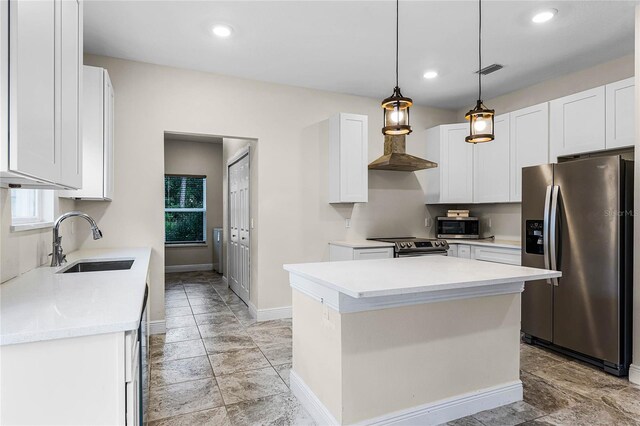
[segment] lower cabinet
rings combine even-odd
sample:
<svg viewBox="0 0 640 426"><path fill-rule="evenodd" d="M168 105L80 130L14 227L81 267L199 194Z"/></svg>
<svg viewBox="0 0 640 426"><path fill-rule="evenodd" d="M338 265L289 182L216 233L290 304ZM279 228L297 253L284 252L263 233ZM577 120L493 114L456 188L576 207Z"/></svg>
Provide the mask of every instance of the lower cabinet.
<svg viewBox="0 0 640 426"><path fill-rule="evenodd" d="M486 245L450 244L448 255L452 257L458 257L505 264L520 265L521 263L521 253L520 248L493 247Z"/></svg>
<svg viewBox="0 0 640 426"><path fill-rule="evenodd" d="M394 257L394 251L393 247L364 247L360 248L356 247L349 247L331 244L330 245L330 261L358 260L362 260L385 259Z"/></svg>

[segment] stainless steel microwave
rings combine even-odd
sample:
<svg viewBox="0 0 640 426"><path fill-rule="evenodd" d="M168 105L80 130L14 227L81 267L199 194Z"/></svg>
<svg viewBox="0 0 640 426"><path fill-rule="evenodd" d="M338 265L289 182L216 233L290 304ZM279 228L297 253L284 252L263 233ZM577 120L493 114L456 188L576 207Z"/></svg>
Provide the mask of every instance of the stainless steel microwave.
<svg viewBox="0 0 640 426"><path fill-rule="evenodd" d="M437 222L436 237L444 239L479 239L479 219L476 217L437 217Z"/></svg>

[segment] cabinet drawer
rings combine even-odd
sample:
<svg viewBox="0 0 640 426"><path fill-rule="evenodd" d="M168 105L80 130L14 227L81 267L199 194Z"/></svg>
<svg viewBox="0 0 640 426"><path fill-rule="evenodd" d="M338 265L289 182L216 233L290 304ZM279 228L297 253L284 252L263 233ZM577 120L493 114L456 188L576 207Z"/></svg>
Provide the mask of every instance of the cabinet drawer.
<svg viewBox="0 0 640 426"><path fill-rule="evenodd" d="M393 248L388 248L384 248L360 249L354 249L353 260L363 260L380 259L393 258Z"/></svg>
<svg viewBox="0 0 640 426"><path fill-rule="evenodd" d="M458 245L457 252L457 257L462 258L467 258L467 259L471 258L471 249L469 245Z"/></svg>
<svg viewBox="0 0 640 426"><path fill-rule="evenodd" d="M485 247L476 246L471 248L472 258L477 260L493 262L506 264L519 265L521 264L521 259L520 250L516 249Z"/></svg>

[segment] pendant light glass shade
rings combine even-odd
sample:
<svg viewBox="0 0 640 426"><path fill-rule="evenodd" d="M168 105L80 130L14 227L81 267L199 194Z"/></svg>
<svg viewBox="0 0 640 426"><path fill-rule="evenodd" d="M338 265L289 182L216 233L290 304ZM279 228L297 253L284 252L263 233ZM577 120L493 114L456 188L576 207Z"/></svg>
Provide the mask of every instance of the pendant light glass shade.
<svg viewBox="0 0 640 426"><path fill-rule="evenodd" d="M410 124L410 114L409 110L413 103L412 99L403 96L400 90L398 82L399 44L399 0L396 0L396 57L395 59L396 85L391 96L382 101L384 127L382 129L382 134L393 136L410 134L412 131Z"/></svg>
<svg viewBox="0 0 640 426"><path fill-rule="evenodd" d="M469 135L465 139L466 142L473 143L480 143L494 141L494 121L495 111L485 107L481 100L478 100L475 108L467 112L465 117L470 123Z"/></svg>
<svg viewBox="0 0 640 426"><path fill-rule="evenodd" d="M381 132L386 135L405 135L412 132L410 125L410 108L413 103L411 98L403 97L399 87L395 87L394 90L393 95L383 100L381 104L383 111L384 126Z"/></svg>
<svg viewBox="0 0 640 426"><path fill-rule="evenodd" d="M482 37L482 0L478 0L479 8L478 46L478 99L474 108L467 112L465 117L470 123L469 135L465 139L466 142L475 144L480 143L489 142L494 140L494 121L495 111L486 107L483 103L482 98Z"/></svg>

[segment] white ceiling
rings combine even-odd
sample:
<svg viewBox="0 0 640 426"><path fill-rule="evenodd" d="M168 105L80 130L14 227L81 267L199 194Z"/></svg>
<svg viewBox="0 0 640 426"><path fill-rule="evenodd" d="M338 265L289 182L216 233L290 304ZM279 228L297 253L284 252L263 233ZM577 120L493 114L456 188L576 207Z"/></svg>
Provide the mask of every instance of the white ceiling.
<svg viewBox="0 0 640 426"><path fill-rule="evenodd" d="M85 1L84 34L85 52L291 85L373 97L381 99L390 95L394 85L395 1L96 1ZM483 2L483 66L496 62L505 65L504 69L484 78L484 98L490 98L558 76L632 53L634 29L634 8L638 1L487 1ZM448 108L471 107L476 98L477 40L477 1L400 1L400 85L404 94L419 104ZM534 12L551 6L559 11L555 19L543 25L532 24L531 19ZM232 25L234 33L230 39L217 39L210 32L214 22ZM436 69L441 76L432 80L423 80L422 75L426 69Z"/></svg>

